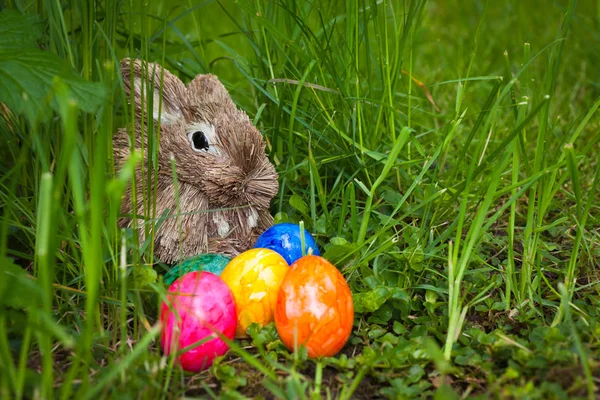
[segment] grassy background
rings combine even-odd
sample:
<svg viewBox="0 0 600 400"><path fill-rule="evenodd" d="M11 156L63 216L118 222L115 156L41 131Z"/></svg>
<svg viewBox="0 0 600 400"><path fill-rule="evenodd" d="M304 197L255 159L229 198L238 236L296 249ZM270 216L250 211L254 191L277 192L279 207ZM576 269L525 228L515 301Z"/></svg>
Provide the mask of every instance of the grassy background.
<svg viewBox="0 0 600 400"><path fill-rule="evenodd" d="M0 1L1 15L15 18L16 24L0 23L0 100L9 106L0 119L0 264L0 392L3 397L170 397L204 395L295 398L407 397L594 398L598 395L600 334L598 259L600 255L598 173L600 82L600 3L591 1L352 1L339 2L251 1L39 1ZM131 122L117 72L118 61L127 55L160 62L187 82L198 73L216 73L263 133L280 177L280 190L271 207L277 220L304 221L329 259L341 270L353 290L356 310L355 330L340 356L311 362L304 353L290 354L278 339L273 326L251 330L251 340L240 342L209 371L193 376L182 373L157 347L156 307L165 290L159 278L169 266L153 263L151 242L139 243L134 233L116 229L120 197L129 181L131 169L118 174L112 166L111 135ZM149 214L149 227L160 217Z"/></svg>

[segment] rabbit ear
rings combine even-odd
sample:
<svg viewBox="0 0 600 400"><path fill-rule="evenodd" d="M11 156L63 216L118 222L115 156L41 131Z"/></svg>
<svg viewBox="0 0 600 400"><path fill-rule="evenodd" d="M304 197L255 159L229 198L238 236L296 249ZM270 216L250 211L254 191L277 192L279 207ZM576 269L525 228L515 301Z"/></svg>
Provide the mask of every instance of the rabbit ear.
<svg viewBox="0 0 600 400"><path fill-rule="evenodd" d="M123 59L120 64L120 68L128 100L130 98L132 88L134 91L133 99L134 98L136 113L143 113L148 107L149 102L152 101L153 116L154 120L160 120L162 124L169 124L182 117L183 102L186 96L186 89L184 84L175 76L158 64L152 63L146 63L140 60ZM153 97L148 96L148 90L153 90Z"/></svg>
<svg viewBox="0 0 600 400"><path fill-rule="evenodd" d="M219 104L232 103L231 97L226 89L215 75L209 74L202 74L195 77L189 84L189 89L196 100L202 103L215 103Z"/></svg>

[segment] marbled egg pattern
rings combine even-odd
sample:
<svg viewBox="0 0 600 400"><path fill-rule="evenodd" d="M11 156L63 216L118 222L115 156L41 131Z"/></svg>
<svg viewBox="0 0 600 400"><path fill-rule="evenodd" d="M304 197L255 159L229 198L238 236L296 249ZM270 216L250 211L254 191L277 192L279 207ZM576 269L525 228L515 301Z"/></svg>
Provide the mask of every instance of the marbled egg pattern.
<svg viewBox="0 0 600 400"><path fill-rule="evenodd" d="M354 317L354 310L351 292L346 281L337 268L320 256L306 256L301 258L291 266L281 285L275 310L275 324L280 337L283 342L290 350L294 351L294 344L306 346L309 357L332 356L338 353L343 347L351 334Z"/></svg>
<svg viewBox="0 0 600 400"><path fill-rule="evenodd" d="M274 225L261 234L255 243L254 248L267 248L278 252L286 261L290 265L303 256L300 234L300 226L292 223L280 223ZM304 228L305 254L310 255L321 255L316 242L310 233Z"/></svg>
<svg viewBox="0 0 600 400"><path fill-rule="evenodd" d="M220 254L208 253L198 255L185 260L174 266L166 273L163 279L164 283L168 285L172 284L174 281L187 273L194 271L203 271L210 272L220 277L220 275L228 263L230 262L231 258Z"/></svg>
<svg viewBox="0 0 600 400"><path fill-rule="evenodd" d="M188 273L175 281L168 289L167 298L161 305L160 319L164 326L161 338L161 345L166 355L171 354L201 341L204 343L180 355L177 360L185 371L199 372L211 366L215 357L225 354L228 349L228 345L214 333L215 329L229 339L233 339L236 331L237 319L234 297L230 289L218 276L207 272L196 271Z"/></svg>
<svg viewBox="0 0 600 400"><path fill-rule="evenodd" d="M246 337L246 330L251 323L255 322L263 326L273 321L273 315L279 287L289 269L288 265L282 256L272 250L260 248L249 250L237 256L230 262L220 276L231 289L235 297L238 318L237 337Z"/></svg>

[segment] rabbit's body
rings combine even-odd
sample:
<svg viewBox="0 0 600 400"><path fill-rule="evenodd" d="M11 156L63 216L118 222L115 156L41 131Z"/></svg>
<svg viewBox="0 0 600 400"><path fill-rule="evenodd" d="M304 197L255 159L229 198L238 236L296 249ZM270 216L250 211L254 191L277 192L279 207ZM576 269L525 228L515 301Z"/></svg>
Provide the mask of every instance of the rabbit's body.
<svg viewBox="0 0 600 400"><path fill-rule="evenodd" d="M131 189L126 192L121 211L125 214L145 215L145 205L155 208L152 213L157 218L167 214L155 233L154 252L157 258L167 264L202 253L215 252L233 256L251 247L256 239L273 221L269 211L269 202L278 190L277 175L266 155L264 140L245 113L236 107L222 84L213 75L198 75L187 87L177 78L156 64L144 64L137 60L130 64L130 60L124 60L121 65L127 95L131 90L132 72L136 117L135 148L143 150L144 160L141 168L136 172L137 204L134 211ZM160 117L160 136L157 157L158 170L156 190L156 205L143 194L143 184L147 186L147 148L145 114L147 101L153 101L153 122L157 133ZM113 140L116 163L120 166L130 157L130 137L126 129L120 129ZM153 81L154 95L151 99L142 100L148 81ZM174 160L177 179L177 194L173 178L171 158ZM132 218L121 218L121 226L133 226ZM138 220L140 239L144 239L143 220ZM163 72L162 97L160 84Z"/></svg>

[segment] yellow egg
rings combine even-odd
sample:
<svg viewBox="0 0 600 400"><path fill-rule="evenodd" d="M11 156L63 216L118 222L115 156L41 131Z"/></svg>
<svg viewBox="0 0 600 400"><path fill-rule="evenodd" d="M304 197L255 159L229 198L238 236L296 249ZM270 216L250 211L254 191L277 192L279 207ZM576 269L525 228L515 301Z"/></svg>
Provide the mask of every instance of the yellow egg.
<svg viewBox="0 0 600 400"><path fill-rule="evenodd" d="M279 287L289 269L288 265L284 258L273 250L261 248L255 248L242 253L230 261L223 271L220 276L233 292L235 298L238 321L236 337L245 337L248 326L254 322L264 326L273 321Z"/></svg>

